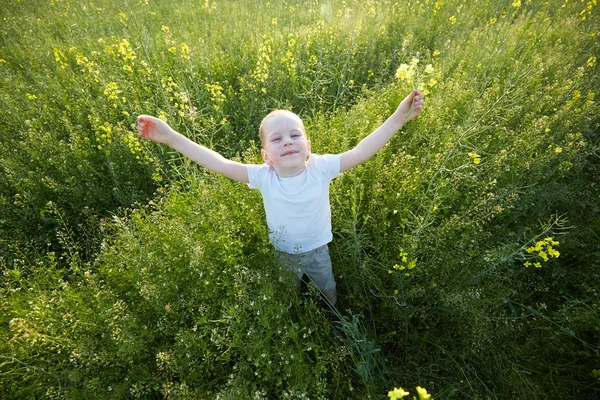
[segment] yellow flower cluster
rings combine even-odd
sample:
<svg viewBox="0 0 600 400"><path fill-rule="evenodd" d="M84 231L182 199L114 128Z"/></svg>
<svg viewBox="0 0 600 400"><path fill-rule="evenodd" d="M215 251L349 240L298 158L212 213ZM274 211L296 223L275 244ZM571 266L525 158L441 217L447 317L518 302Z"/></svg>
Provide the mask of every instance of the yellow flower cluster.
<svg viewBox="0 0 600 400"><path fill-rule="evenodd" d="M213 103L213 108L218 111L220 108L221 104L225 102L226 98L225 94L223 92L223 88L218 81L213 84L205 84L205 87L209 92L211 96L211 100Z"/></svg>
<svg viewBox="0 0 600 400"><path fill-rule="evenodd" d="M433 75L434 69L432 64L427 64L424 69L420 72L418 66L420 60L414 56L409 64L401 64L397 70L395 76L401 81L405 81L410 83L412 87L419 89L420 84L423 83L423 88L421 89L424 95L430 94L429 89L433 88L438 82L440 75L438 74Z"/></svg>
<svg viewBox="0 0 600 400"><path fill-rule="evenodd" d="M185 60L190 60L190 50L189 46L185 43L183 43L180 45L181 53L181 58Z"/></svg>
<svg viewBox="0 0 600 400"><path fill-rule="evenodd" d="M408 258L408 253L402 251L398 254L401 260L401 264L395 264L392 268L394 269L387 272L390 274L394 271L392 270L404 271L411 270L415 268L416 266L417 260L416 258L409 261ZM410 272L405 272L405 276L410 276Z"/></svg>
<svg viewBox="0 0 600 400"><path fill-rule="evenodd" d="M172 77L161 78L161 87L169 92L173 92L174 89L178 88L178 86L174 81Z"/></svg>
<svg viewBox="0 0 600 400"><path fill-rule="evenodd" d="M256 68L252 71L252 78L260 84L264 83L268 79L270 66L272 59L271 57L273 52L272 49L272 41L271 37L267 33L263 37L263 41L259 49L258 59ZM266 93L266 88L261 88L262 93ZM255 85L249 85L254 88Z"/></svg>
<svg viewBox="0 0 600 400"><path fill-rule="evenodd" d="M123 39L118 43L117 47L117 51L119 55L123 58L123 61L127 62L131 62L132 66L134 64L133 61L137 58L133 49L130 43L127 39Z"/></svg>
<svg viewBox="0 0 600 400"><path fill-rule="evenodd" d="M212 3L207 0L205 0L205 2L203 6L203 8L209 12L215 11L217 7L217 3L213 1Z"/></svg>
<svg viewBox="0 0 600 400"><path fill-rule="evenodd" d="M140 155L142 152L142 147L140 142L138 138L139 136L132 133L123 136L123 140L128 147L130 151L138 160L140 159Z"/></svg>
<svg viewBox="0 0 600 400"><path fill-rule="evenodd" d="M290 76L296 76L296 60L294 56L294 53L296 45L296 40L293 33L289 33L287 45L288 49L286 52L285 56L280 59L282 63L287 66L287 71Z"/></svg>
<svg viewBox="0 0 600 400"><path fill-rule="evenodd" d="M108 145L112 144L112 126L107 122L104 124L100 125L95 128L99 134L98 138L97 136L96 138L97 142L102 143L108 144ZM102 148L102 144L98 144L98 149L101 150Z"/></svg>
<svg viewBox="0 0 600 400"><path fill-rule="evenodd" d="M127 15L123 12L119 12L119 19L121 23L122 24L126 26L127 24L128 19Z"/></svg>
<svg viewBox="0 0 600 400"><path fill-rule="evenodd" d="M584 21L587 19L587 16L590 16L594 7L597 6L597 0L591 0L587 1L586 6L580 13L581 17L582 16L581 20ZM581 0L582 4L585 1Z"/></svg>
<svg viewBox="0 0 600 400"><path fill-rule="evenodd" d="M67 58L63 53L62 51L57 48L53 48L53 52L55 59L56 63L59 64L62 69L66 68L67 66Z"/></svg>
<svg viewBox="0 0 600 400"><path fill-rule="evenodd" d="M81 72L85 73L86 71L93 77L96 82L99 82L99 78L100 72L97 68L98 64L94 62L89 60L81 51L76 54L76 64L82 66Z"/></svg>
<svg viewBox="0 0 600 400"><path fill-rule="evenodd" d="M406 396L410 394L410 393L403 390L400 386L399 388L395 388L391 391L388 392L388 397L389 395L390 400L394 400L401 399Z"/></svg>
<svg viewBox="0 0 600 400"><path fill-rule="evenodd" d="M106 53L112 56L116 56L121 58L124 64L122 68L125 71L132 73L135 65L135 61L137 57L133 49L131 44L128 39L124 38L125 39L117 40L113 39L113 45L106 45L105 48ZM100 44L104 44L105 42L104 38L100 38L96 41ZM92 52L92 55L99 54L96 52Z"/></svg>
<svg viewBox="0 0 600 400"><path fill-rule="evenodd" d="M528 253L535 255L541 258L544 262L548 262L550 258L558 258L561 254L552 246L558 246L559 242L554 240L550 237L548 237L538 242L533 246L529 247L527 250ZM529 261L524 263L524 267L528 267L532 265L537 268L541 268L542 264L538 261L533 263Z"/></svg>
<svg viewBox="0 0 600 400"><path fill-rule="evenodd" d="M562 153L563 150L562 147L558 146L549 145L548 148L549 150L553 150L556 154L558 154Z"/></svg>
<svg viewBox="0 0 600 400"><path fill-rule="evenodd" d="M388 392L388 397L392 400L398 400L403 398L411 394L403 389L403 388L399 387L392 390ZM419 400L433 400L431 394L427 393L426 389L419 386L415 388L419 397ZM417 399L414 396L413 399Z"/></svg>
<svg viewBox="0 0 600 400"><path fill-rule="evenodd" d="M395 76L402 81L414 82L414 79L417 72L417 66L419 62L418 58L413 57L410 64L401 64L397 71Z"/></svg>
<svg viewBox="0 0 600 400"><path fill-rule="evenodd" d="M165 93L165 95L169 95L168 99L173 105L177 110L177 115L181 117L188 117L191 119L195 119L191 115L195 115L196 111L191 105L190 99L190 95L185 91L176 90L180 87L176 84L172 77L167 77L165 78L161 78L161 86ZM160 117L158 118L165 120L164 118ZM166 118L165 114L162 115Z"/></svg>
<svg viewBox="0 0 600 400"><path fill-rule="evenodd" d="M478 164L480 164L481 160L481 156L476 153L470 152L472 153L467 153L469 154L467 155L473 159L473 163L477 165Z"/></svg>
<svg viewBox="0 0 600 400"><path fill-rule="evenodd" d="M119 94L122 93L118 86L115 82L109 82L106 86L103 92L104 95L110 100L116 101L119 97ZM113 107L117 109L117 103L113 103ZM125 98L124 97L120 99L124 102Z"/></svg>

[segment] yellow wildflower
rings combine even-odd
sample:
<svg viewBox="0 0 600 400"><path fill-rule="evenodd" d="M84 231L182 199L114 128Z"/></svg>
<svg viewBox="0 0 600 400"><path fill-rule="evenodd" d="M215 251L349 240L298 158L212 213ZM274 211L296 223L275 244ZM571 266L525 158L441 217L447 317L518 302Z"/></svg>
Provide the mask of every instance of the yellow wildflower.
<svg viewBox="0 0 600 400"><path fill-rule="evenodd" d="M397 70L395 76L399 79L403 81L411 81L414 75L414 69L413 69L407 64L401 64L399 68Z"/></svg>
<svg viewBox="0 0 600 400"><path fill-rule="evenodd" d="M416 389L420 400L431 400L431 394L428 394L426 389L419 386Z"/></svg>
<svg viewBox="0 0 600 400"><path fill-rule="evenodd" d="M189 46L185 43L183 43L180 45L181 51L181 56L183 59L190 60L190 50Z"/></svg>
<svg viewBox="0 0 600 400"><path fill-rule="evenodd" d="M408 393L410 392L403 391L405 390L400 387L399 388L395 388L391 391L388 392L388 396L390 399L391 400L396 400L401 399L410 394Z"/></svg>
<svg viewBox="0 0 600 400"><path fill-rule="evenodd" d="M473 158L474 165L475 164L480 164L481 160L480 155L479 155L476 153L468 153L469 156Z"/></svg>
<svg viewBox="0 0 600 400"><path fill-rule="evenodd" d="M597 64L596 63L597 60L595 56L591 56L587 61L587 63L588 67L592 68L593 67Z"/></svg>
<svg viewBox="0 0 600 400"><path fill-rule="evenodd" d="M133 49L130 43L127 39L123 39L119 42L118 47L118 53L122 56L124 61L132 61L137 58Z"/></svg>
<svg viewBox="0 0 600 400"><path fill-rule="evenodd" d="M103 92L104 95L110 100L116 100L121 92L118 87L118 85L114 82L109 82L106 86L104 91Z"/></svg>
<svg viewBox="0 0 600 400"><path fill-rule="evenodd" d="M455 16L451 16L449 19L450 24L455 24L457 19L456 18Z"/></svg>

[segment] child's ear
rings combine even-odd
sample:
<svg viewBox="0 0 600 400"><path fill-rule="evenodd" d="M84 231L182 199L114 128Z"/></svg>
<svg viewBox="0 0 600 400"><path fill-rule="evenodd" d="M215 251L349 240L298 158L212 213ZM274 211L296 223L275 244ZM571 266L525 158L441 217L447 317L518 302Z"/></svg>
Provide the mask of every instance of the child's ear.
<svg viewBox="0 0 600 400"><path fill-rule="evenodd" d="M309 138L307 141L307 146L308 154L312 153L311 152L311 142Z"/></svg>
<svg viewBox="0 0 600 400"><path fill-rule="evenodd" d="M263 149L261 149L261 155L265 163L270 166L272 163L272 162L268 157L267 152Z"/></svg>

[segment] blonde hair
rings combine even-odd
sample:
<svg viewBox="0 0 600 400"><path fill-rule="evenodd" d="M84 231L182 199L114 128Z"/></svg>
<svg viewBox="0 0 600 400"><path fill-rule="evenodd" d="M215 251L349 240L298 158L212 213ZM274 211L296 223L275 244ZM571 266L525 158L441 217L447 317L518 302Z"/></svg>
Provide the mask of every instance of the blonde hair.
<svg viewBox="0 0 600 400"><path fill-rule="evenodd" d="M286 115L291 117L296 118L300 121L303 132L306 138L306 131L302 119L296 114L288 110L278 109L271 111L268 115L264 117L259 127L259 138L264 148L265 133L264 129L264 125L267 120L275 116L280 115Z"/></svg>

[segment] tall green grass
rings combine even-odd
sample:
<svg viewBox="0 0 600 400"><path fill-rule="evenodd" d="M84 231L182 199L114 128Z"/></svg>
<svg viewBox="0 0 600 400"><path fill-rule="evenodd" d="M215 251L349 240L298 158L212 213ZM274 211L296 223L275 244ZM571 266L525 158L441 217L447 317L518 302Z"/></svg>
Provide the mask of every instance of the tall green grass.
<svg viewBox="0 0 600 400"><path fill-rule="evenodd" d="M383 398L394 387L425 387L436 399L593 398L600 394L599 321L600 229L597 8L593 2L342 2L178 2L165 5L141 2L78 4L67 1L4 6L0 75L9 91L3 93L2 182L2 318L0 322L0 394L7 398ZM421 87L429 90L424 113L410 123L373 159L333 181L331 188L334 237L331 247L344 324L334 335L320 309L320 296L311 287L303 300L296 298L293 280L277 268L269 247L260 196L242 185L199 169L162 147L137 140L132 124L135 113L157 113L195 140L246 162L261 162L255 139L258 121L273 107L289 107L303 116L316 153L344 152L384 121L412 86L394 77L397 67L415 58L420 72L430 63L436 82L422 80ZM544 260L535 244L550 237L561 255Z"/></svg>
<svg viewBox="0 0 600 400"><path fill-rule="evenodd" d="M407 27L400 23L400 10L388 3L357 5L334 2L267 3L255 1L245 2L113 2L36 1L3 5L1 76L3 84L1 125L3 130L2 155L1 209L3 237L12 238L2 243L2 256L12 262L12 252L7 246L16 245L23 251L60 250L53 238L59 224L47 211L48 200L64 211L71 226L81 234L96 235L86 229L87 214L104 216L135 204L145 203L164 182L178 177L172 167L184 164L178 155L137 140L134 126L136 113L156 114L190 137L231 157L246 149L264 115L274 108L290 108L307 116L351 105L362 91L386 83L406 49L416 44L399 41Z"/></svg>

